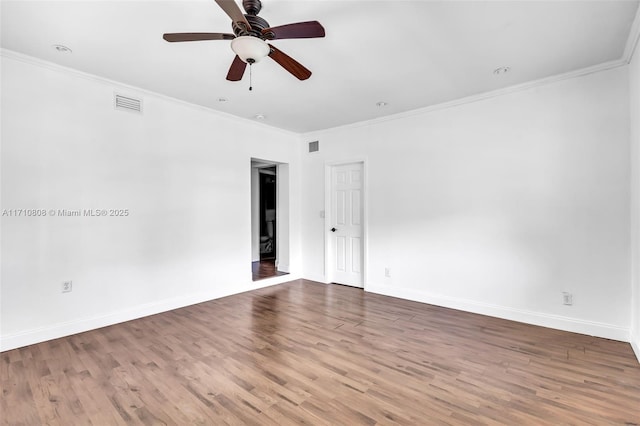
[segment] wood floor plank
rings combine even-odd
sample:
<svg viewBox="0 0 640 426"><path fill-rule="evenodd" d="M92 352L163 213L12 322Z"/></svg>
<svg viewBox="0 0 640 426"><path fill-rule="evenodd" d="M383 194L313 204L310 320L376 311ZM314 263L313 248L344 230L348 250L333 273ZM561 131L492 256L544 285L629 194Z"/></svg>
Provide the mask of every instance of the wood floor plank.
<svg viewBox="0 0 640 426"><path fill-rule="evenodd" d="M364 292L360 289L298 280L220 299L64 338L1 353L0 358L1 423L7 425L59 425L82 424L105 425L458 425L627 425L640 424L640 367L629 344L518 323Z"/></svg>

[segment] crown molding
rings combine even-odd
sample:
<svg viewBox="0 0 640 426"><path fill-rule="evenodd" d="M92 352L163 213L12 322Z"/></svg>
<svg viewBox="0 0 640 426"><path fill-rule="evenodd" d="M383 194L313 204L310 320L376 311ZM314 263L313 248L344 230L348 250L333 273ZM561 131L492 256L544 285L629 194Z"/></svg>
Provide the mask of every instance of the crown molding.
<svg viewBox="0 0 640 426"><path fill-rule="evenodd" d="M339 130L344 130L379 124L384 122L398 120L430 113L436 111L473 103L489 99L553 84L566 80L601 72L628 65L628 62L624 59L620 59L611 61L557 75L552 76L515 85L504 88L465 97L450 101L416 109L373 119L325 129L313 131L301 134L303 138L315 137L316 135Z"/></svg>
<svg viewBox="0 0 640 426"><path fill-rule="evenodd" d="M267 129L293 137L297 137L300 134L288 130L272 126L246 118L239 117L228 113L200 105L188 102L159 93L113 80L47 61L4 48L0 48L0 59L5 58L14 60L50 70L63 73L101 84L111 86L115 86L119 89L137 93L143 96L148 96L168 102L215 115L222 118L235 122L244 126L248 125L263 129Z"/></svg>
<svg viewBox="0 0 640 426"><path fill-rule="evenodd" d="M625 47L623 55L623 59L627 64L631 62L636 51L638 44L640 40L640 5L639 5L635 15Z"/></svg>

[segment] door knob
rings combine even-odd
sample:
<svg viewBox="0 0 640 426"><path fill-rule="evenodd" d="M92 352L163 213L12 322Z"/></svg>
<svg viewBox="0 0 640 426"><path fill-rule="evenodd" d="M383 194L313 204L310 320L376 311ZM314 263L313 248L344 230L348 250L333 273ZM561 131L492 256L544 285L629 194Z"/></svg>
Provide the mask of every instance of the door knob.
<svg viewBox="0 0 640 426"><path fill-rule="evenodd" d="M337 230L334 226L332 229L331 227L331 232L336 232Z"/></svg>

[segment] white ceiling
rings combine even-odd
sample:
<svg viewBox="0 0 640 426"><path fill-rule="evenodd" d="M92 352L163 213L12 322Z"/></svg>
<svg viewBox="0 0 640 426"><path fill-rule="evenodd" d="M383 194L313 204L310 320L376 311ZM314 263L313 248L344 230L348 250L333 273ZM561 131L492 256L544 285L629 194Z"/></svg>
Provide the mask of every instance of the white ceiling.
<svg viewBox="0 0 640 426"><path fill-rule="evenodd" d="M1 46L7 49L248 119L264 113L264 124L300 133L329 128L412 110L612 61L622 59L638 5L638 0L571 1L455 1L263 0L263 8L259 15L273 26L316 19L326 28L326 38L273 41L274 45L300 62L314 73L309 80L299 81L268 58L253 66L253 92L248 91L248 71L241 82L226 82L225 77L234 55L227 41L168 43L161 38L164 32L231 32L230 20L213 0L147 1L1 1ZM72 48L73 54L61 54L51 47L57 43ZM504 66L510 67L511 71L498 77L492 70ZM376 106L379 100L389 104L382 108Z"/></svg>

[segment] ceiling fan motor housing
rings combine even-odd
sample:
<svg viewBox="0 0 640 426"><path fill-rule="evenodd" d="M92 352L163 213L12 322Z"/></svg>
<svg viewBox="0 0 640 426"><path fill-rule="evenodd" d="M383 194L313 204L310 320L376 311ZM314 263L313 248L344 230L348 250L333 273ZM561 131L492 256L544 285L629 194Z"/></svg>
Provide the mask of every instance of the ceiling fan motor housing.
<svg viewBox="0 0 640 426"><path fill-rule="evenodd" d="M263 29L270 27L269 23L264 19L260 17L253 15L248 14L244 16L251 26L251 30L247 30L243 25L239 25L235 22L232 23L232 26L234 34L239 37L242 36L254 36L259 38L264 39L262 32Z"/></svg>

